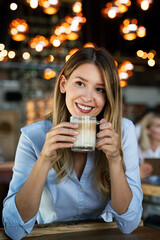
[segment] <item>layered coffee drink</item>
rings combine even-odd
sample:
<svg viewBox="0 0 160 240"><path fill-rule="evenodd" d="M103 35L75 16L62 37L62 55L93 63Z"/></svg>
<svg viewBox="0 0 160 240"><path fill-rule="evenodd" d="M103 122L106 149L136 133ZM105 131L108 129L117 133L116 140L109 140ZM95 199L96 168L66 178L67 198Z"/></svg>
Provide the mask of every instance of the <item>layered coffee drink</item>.
<svg viewBox="0 0 160 240"><path fill-rule="evenodd" d="M72 151L81 152L89 152L94 150L95 149L96 141L96 126L97 124L96 117L88 116L81 116L79 117L73 116L70 117L70 122L77 123L79 126L77 130L78 131L78 135L76 137L76 141L75 141L73 146L71 149Z"/></svg>

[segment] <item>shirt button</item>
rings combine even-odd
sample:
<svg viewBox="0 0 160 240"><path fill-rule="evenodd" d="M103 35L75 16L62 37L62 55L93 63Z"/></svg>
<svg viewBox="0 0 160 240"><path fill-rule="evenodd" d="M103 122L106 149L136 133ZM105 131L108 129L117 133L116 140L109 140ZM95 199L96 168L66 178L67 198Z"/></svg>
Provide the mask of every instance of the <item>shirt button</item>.
<svg viewBox="0 0 160 240"><path fill-rule="evenodd" d="M80 192L82 192L82 188L80 188Z"/></svg>
<svg viewBox="0 0 160 240"><path fill-rule="evenodd" d="M83 209L80 209L80 212L83 212Z"/></svg>

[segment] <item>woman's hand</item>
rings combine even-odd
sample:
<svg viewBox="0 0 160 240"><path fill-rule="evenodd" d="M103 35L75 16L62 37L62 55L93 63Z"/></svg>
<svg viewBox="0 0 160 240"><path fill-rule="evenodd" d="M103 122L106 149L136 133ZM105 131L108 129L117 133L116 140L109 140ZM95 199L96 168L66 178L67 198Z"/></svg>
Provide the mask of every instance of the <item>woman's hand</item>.
<svg viewBox="0 0 160 240"><path fill-rule="evenodd" d="M100 150L101 150L105 153L107 158L109 162L110 163L114 163L121 160L120 154L119 152L118 135L113 128L111 124L104 119L103 118L100 122L99 128L100 130L97 134L98 141L96 145L96 147Z"/></svg>
<svg viewBox="0 0 160 240"><path fill-rule="evenodd" d="M141 179L148 177L152 174L153 169L152 165L148 163L145 163L141 165L140 168L140 175Z"/></svg>
<svg viewBox="0 0 160 240"><path fill-rule="evenodd" d="M57 154L57 151L60 149L69 148L73 146L73 142L76 140L75 135L79 134L78 133L76 130L78 127L78 125L74 123L67 122L63 122L52 128L51 129L46 135L46 139L42 150L41 152L41 156L46 160L52 161L56 158Z"/></svg>

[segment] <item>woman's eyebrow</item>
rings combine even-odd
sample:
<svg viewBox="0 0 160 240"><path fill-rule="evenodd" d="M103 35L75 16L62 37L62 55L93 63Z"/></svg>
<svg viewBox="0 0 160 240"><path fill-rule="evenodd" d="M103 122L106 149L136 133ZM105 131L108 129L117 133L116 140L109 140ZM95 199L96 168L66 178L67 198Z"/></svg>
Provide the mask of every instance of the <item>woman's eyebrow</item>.
<svg viewBox="0 0 160 240"><path fill-rule="evenodd" d="M78 78L84 81L88 82L88 80L80 76L76 76L76 78ZM103 83L97 83L97 86L100 86L105 87L105 84Z"/></svg>
<svg viewBox="0 0 160 240"><path fill-rule="evenodd" d="M76 76L76 78L78 78L84 81L88 82L88 80L80 76Z"/></svg>

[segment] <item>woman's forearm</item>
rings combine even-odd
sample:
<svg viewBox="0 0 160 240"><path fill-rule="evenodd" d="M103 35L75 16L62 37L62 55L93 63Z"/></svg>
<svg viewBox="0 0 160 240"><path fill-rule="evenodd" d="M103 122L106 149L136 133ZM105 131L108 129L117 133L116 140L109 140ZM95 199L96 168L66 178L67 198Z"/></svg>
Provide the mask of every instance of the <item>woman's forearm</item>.
<svg viewBox="0 0 160 240"><path fill-rule="evenodd" d="M42 193L46 180L49 171L50 163L51 162L45 162L41 156L40 154L40 156L37 160L28 178L25 183L16 195L16 205L19 213L23 221L26 222L28 221L35 216L39 208Z"/></svg>
<svg viewBox="0 0 160 240"><path fill-rule="evenodd" d="M110 171L111 189L111 196L112 206L115 211L119 214L123 214L127 210L132 198L132 192L129 186L125 176L124 171L121 164L120 157L119 160L111 164L110 165Z"/></svg>

